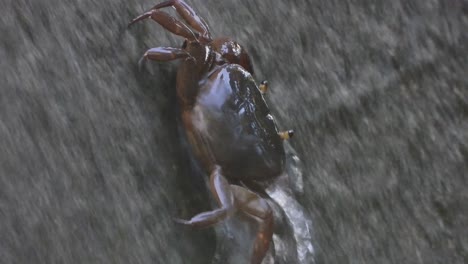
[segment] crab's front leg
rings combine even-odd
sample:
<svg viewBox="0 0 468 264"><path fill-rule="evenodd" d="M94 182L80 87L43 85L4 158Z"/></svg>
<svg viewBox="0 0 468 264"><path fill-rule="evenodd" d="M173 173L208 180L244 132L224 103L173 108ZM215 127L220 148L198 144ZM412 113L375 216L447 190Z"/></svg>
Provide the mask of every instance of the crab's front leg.
<svg viewBox="0 0 468 264"><path fill-rule="evenodd" d="M157 48L152 48L146 51L142 58L140 59L139 64L140 69L144 64L144 63L147 59L152 60L163 62L172 61L172 60L181 59L192 59L194 62L195 60L189 53L184 50L179 48L165 47L155 47Z"/></svg>
<svg viewBox="0 0 468 264"><path fill-rule="evenodd" d="M147 12L132 20L129 24L129 26L137 22L147 18L151 18L168 30L177 35L182 36L191 41L196 41L201 40L205 42L209 42L212 41L211 35L208 27L204 20L195 13L191 7L181 0L169 0L156 5ZM197 33L194 33L187 25L164 12L159 10L164 7L168 7L173 6L177 12Z"/></svg>
<svg viewBox="0 0 468 264"><path fill-rule="evenodd" d="M151 10L154 10L162 8L171 6L175 8L177 12L189 25L198 32L204 37L211 40L211 35L207 23L199 16L198 16L190 6L182 0L168 0L154 6Z"/></svg>
<svg viewBox="0 0 468 264"><path fill-rule="evenodd" d="M197 35L186 25L180 21L166 13L162 11L158 10L151 10L137 17L130 22L128 26L130 26L142 20L149 18L153 19L155 21L166 29L172 33L183 37L191 41L197 41Z"/></svg>
<svg viewBox="0 0 468 264"><path fill-rule="evenodd" d="M164 61L162 62L169 61L178 59L189 58L194 59L189 53L184 50L179 48L165 47L155 47L157 48L152 48L145 52L144 56L143 54L143 59L147 59L159 61Z"/></svg>

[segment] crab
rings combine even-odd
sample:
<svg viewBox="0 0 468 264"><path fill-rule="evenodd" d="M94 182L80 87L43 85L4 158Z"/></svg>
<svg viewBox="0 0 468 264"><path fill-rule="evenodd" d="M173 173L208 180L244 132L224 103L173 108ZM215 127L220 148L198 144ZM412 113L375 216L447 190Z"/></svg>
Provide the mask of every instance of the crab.
<svg viewBox="0 0 468 264"><path fill-rule="evenodd" d="M274 223L273 213L267 201L268 197L264 190L268 184L284 171L285 153L283 141L293 136L293 130L279 131L263 96L269 85L265 80L258 85L253 77L253 67L249 56L245 48L229 37L212 38L208 25L188 4L181 0L169 0L156 5L148 11L131 21L129 25L150 18L172 33L186 39L180 48L168 47L151 48L144 53L143 60L151 60L163 62L177 60L181 61L177 71L176 88L182 123L187 140L196 159L209 177L209 188L219 207L210 211L200 213L187 220L175 219L179 223L194 227L208 227L217 224L239 211L258 221L258 227L251 255L251 264L261 263L271 243ZM184 22L180 21L160 9L166 7L173 7Z"/></svg>

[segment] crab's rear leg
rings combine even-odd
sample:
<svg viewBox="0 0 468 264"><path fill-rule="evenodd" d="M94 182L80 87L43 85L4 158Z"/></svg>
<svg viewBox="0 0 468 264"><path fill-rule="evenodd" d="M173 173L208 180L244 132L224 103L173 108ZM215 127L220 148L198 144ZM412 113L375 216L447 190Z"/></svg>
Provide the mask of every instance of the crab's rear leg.
<svg viewBox="0 0 468 264"><path fill-rule="evenodd" d="M194 32L183 23L166 13L162 11L158 10L151 10L139 16L131 21L128 26L130 26L139 21L149 18L153 19L155 21L166 29L174 34L181 36L191 41L197 41L197 37Z"/></svg>
<svg viewBox="0 0 468 264"><path fill-rule="evenodd" d="M251 264L260 264L265 256L271 242L273 233L274 226L273 213L269 205L265 199L254 193L246 188L234 185L231 185L231 189L233 190L236 201L240 210L257 221L259 225L255 241L254 240L253 250L251 258Z"/></svg>
<svg viewBox="0 0 468 264"><path fill-rule="evenodd" d="M162 8L171 6L175 8L177 12L189 25L203 36L209 40L211 40L211 34L208 26L204 20L194 12L194 10L186 3L182 0L169 0L158 4L154 6L151 10L154 10Z"/></svg>
<svg viewBox="0 0 468 264"><path fill-rule="evenodd" d="M233 214L238 210L240 210L257 221L259 225L253 248L251 260L251 264L260 264L269 248L272 239L273 231L273 213L266 200L249 190L243 187L235 185L230 185L226 179L222 174L220 166L216 166L210 177L210 188L218 203L220 208L198 214L189 220L174 219L179 223L195 227L208 227L220 222Z"/></svg>
<svg viewBox="0 0 468 264"><path fill-rule="evenodd" d="M226 178L222 175L220 166L216 166L210 176L210 188L215 198L220 206L220 208L214 210L201 213L195 216L188 220L174 219L179 223L195 227L208 227L213 225L225 219L236 211L234 195Z"/></svg>

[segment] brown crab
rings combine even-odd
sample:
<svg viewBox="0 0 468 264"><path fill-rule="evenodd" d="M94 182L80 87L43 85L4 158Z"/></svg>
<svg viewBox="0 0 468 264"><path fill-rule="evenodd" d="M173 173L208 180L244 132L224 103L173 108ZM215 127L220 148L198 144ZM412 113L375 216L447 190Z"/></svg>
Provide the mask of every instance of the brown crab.
<svg viewBox="0 0 468 264"><path fill-rule="evenodd" d="M202 167L210 177L210 189L220 208L198 214L189 220L176 220L180 223L195 227L205 227L213 225L240 211L257 220L259 225L252 252L251 263L261 263L269 247L273 232L273 216L266 193L262 191L268 183L283 172L285 160L285 152L282 140L292 137L293 131L278 132L276 125L262 94L267 90L267 84L264 80L258 87L252 75L253 69L250 58L245 49L235 41L229 38L212 38L207 24L183 0L169 0L156 5L147 12L134 19L129 25L147 18L151 18L172 33L185 38L182 48L163 47L151 48L144 54L143 59L161 61L182 60L177 73L177 96L181 111L181 120L194 155ZM173 7L187 25L159 9L164 7Z"/></svg>

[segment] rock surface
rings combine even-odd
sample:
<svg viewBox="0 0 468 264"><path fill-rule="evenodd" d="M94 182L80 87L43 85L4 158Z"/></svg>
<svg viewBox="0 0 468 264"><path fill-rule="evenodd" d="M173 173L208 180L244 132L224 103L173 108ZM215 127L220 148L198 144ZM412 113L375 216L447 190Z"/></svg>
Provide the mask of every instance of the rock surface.
<svg viewBox="0 0 468 264"><path fill-rule="evenodd" d="M233 36L251 52L258 80L268 79L271 88L267 98L281 128L295 130L296 136L291 142L305 166L304 194L297 198L313 217L316 263L468 263L468 47L468 2L463 0L439 1L339 1L321 0L305 1L190 0L190 4L203 16L217 36ZM138 70L137 61L146 49L157 46L179 46L182 41L149 20L126 30L129 20L153 5L155 1L89 0L74 1L44 0L2 0L0 12L0 263L210 263L216 247L214 231L210 230L193 231L176 225L171 218L175 216L187 217L210 208L210 197L201 178L188 167L189 158L180 142L175 116L175 63L153 64L150 72Z"/></svg>

